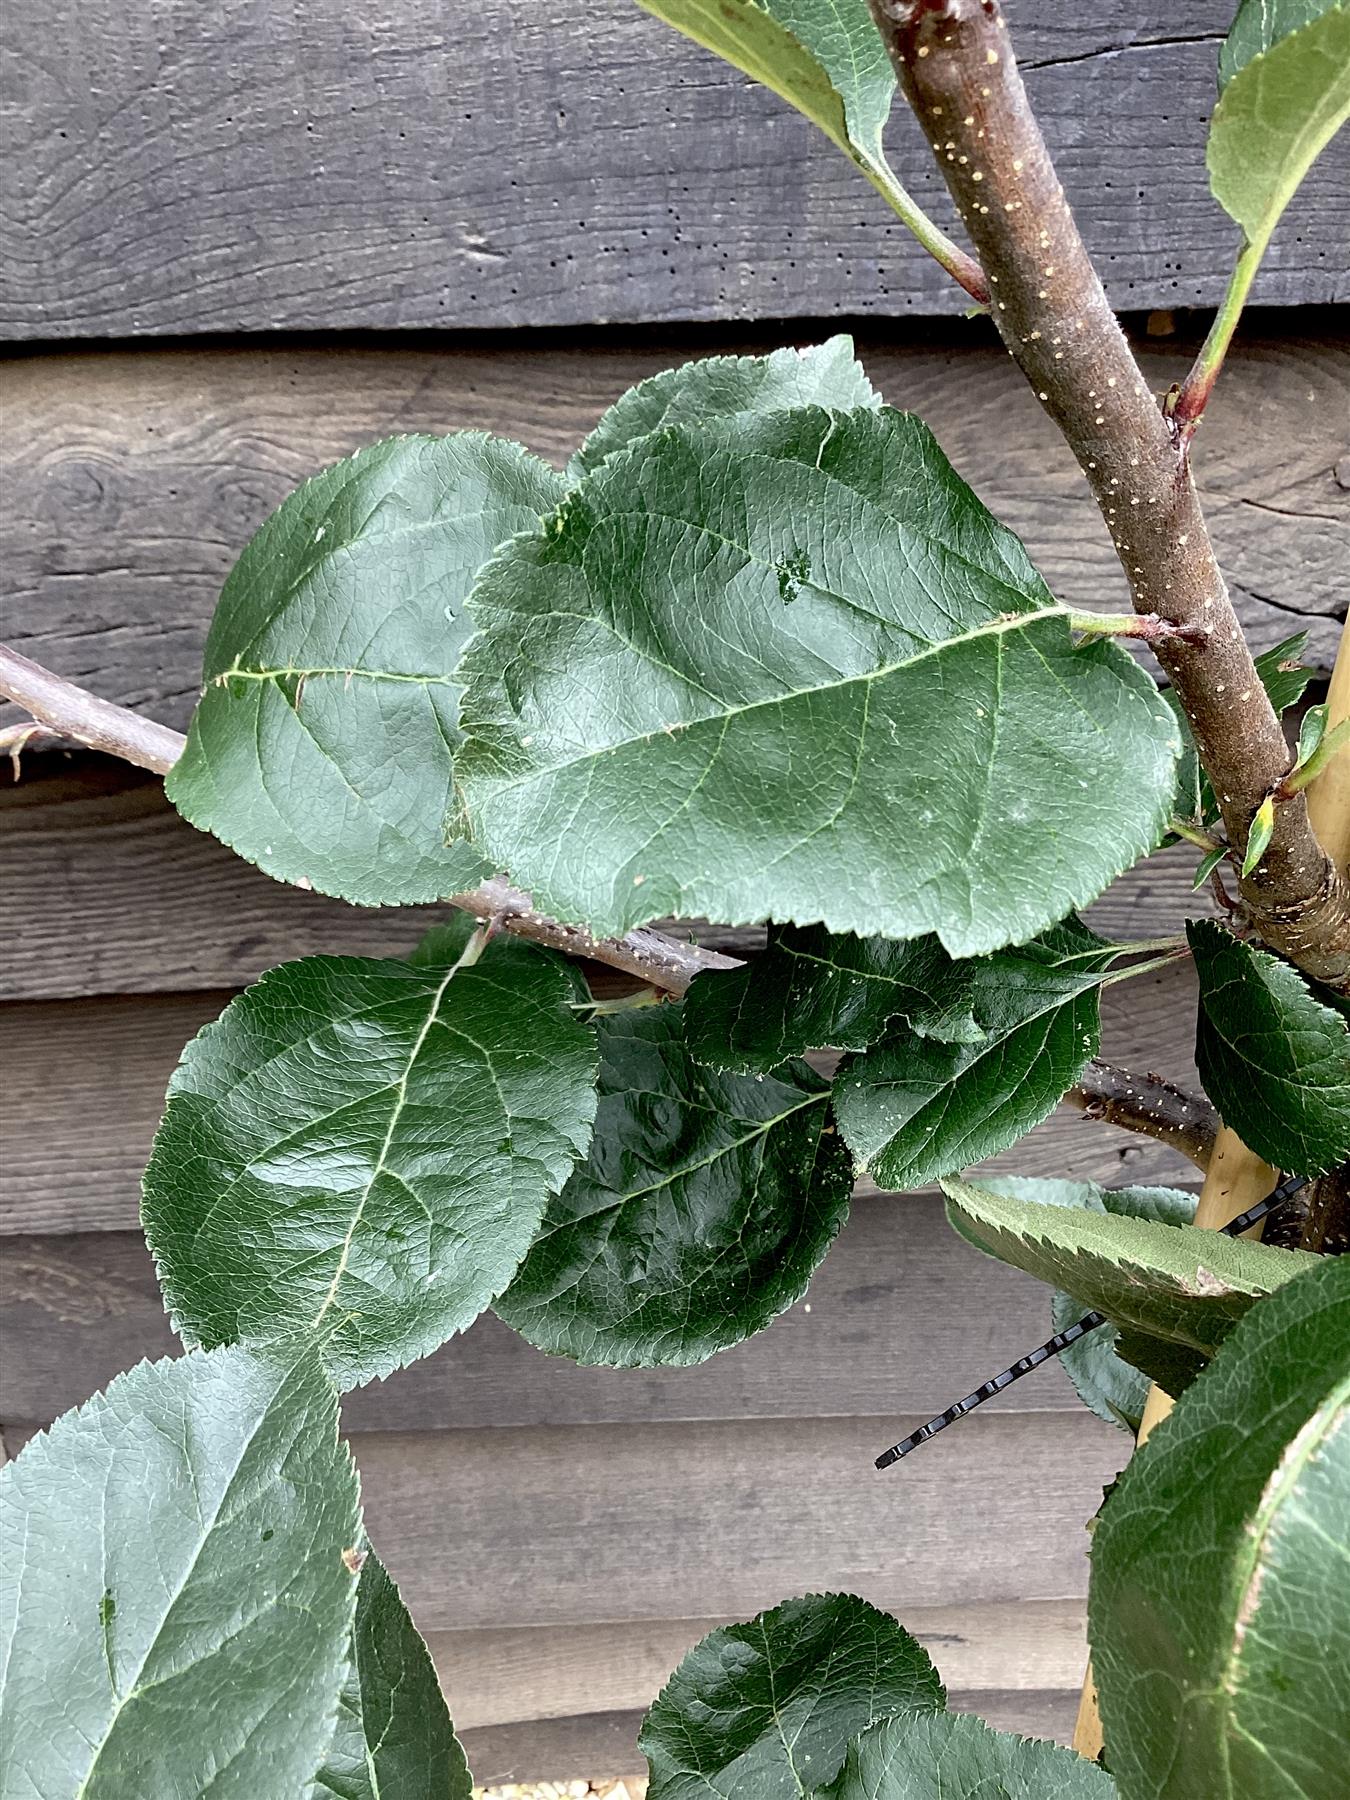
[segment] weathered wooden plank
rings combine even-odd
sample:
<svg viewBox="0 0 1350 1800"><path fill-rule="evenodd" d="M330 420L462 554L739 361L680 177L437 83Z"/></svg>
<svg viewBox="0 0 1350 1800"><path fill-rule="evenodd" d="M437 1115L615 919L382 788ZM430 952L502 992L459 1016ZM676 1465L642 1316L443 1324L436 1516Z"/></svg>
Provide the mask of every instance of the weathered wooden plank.
<svg viewBox="0 0 1350 1800"><path fill-rule="evenodd" d="M940 1200L931 1193L899 1197L863 1194L805 1298L765 1332L688 1370L603 1370L543 1355L489 1314L430 1358L346 1398L344 1418L353 1431L831 1415L931 1414L1049 1333L1044 1287L975 1251L947 1227ZM141 1359L176 1352L149 1256L138 1232L6 1237L0 1264L0 1327L7 1350L0 1376L0 1417L15 1425L46 1424ZM1042 1410L1078 1404L1057 1367L1010 1390L1004 1408Z"/></svg>
<svg viewBox="0 0 1350 1800"><path fill-rule="evenodd" d="M244 348L29 357L7 364L0 460L8 501L0 529L7 592L4 637L102 695L184 726L199 687L201 644L223 578L255 527L295 484L362 443L399 431L483 428L518 437L554 461L564 460L606 404L632 382L701 352L746 347L745 341L701 336L696 345L667 340L565 349L550 342L494 348ZM1307 623L1314 654L1330 667L1350 559L1350 474L1344 462L1350 413L1350 334L1327 318L1321 336L1244 339L1226 371L1195 454L1217 547L1252 639L1262 649ZM961 471L1026 542L1054 588L1076 604L1126 607L1130 601L1110 541L1064 445L984 323L932 328L899 345L864 337L859 349L887 398L924 415ZM1150 380L1159 391L1186 372L1182 350L1150 341L1145 347ZM756 334L761 348L780 334Z"/></svg>
<svg viewBox="0 0 1350 1800"><path fill-rule="evenodd" d="M286 957L320 951L406 955L438 912L435 908L359 909L275 883L211 839L184 825L164 799L159 781L96 757L26 758L23 779L16 787L0 774L0 815L14 852L14 880L0 888L0 938L7 943L0 998L160 991L242 984ZM685 922L678 929L734 952L762 944L764 932Z"/></svg>
<svg viewBox="0 0 1350 1800"><path fill-rule="evenodd" d="M429 1644L458 1727L462 1730L648 1706L686 1651L710 1631L729 1620L723 1616L705 1619L650 1620L634 1624L582 1625L561 1633L539 1627L431 1633ZM1023 1604L909 1609L902 1622L927 1648L951 1693L1005 1691L1019 1696L1077 1686L1086 1657L1085 1615L1081 1601L1047 1600Z"/></svg>
<svg viewBox="0 0 1350 1800"><path fill-rule="evenodd" d="M607 1779L645 1775L647 1765L635 1746L643 1711L588 1713L567 1718L468 1730L463 1740L475 1779L486 1786L548 1780ZM974 1713L1000 1731L1070 1743L1079 1699L1078 1686L1067 1689L952 1692L950 1710Z"/></svg>
<svg viewBox="0 0 1350 1800"><path fill-rule="evenodd" d="M752 1613L790 1593L845 1587L902 1616L910 1608L1082 1597L1086 1590L1085 1526L1129 1449L1128 1438L1082 1411L998 1414L986 1409L907 1464L898 1483L873 1473L875 1449L903 1419L803 1419L416 1433L363 1432L354 1439L371 1535L424 1631Z"/></svg>
<svg viewBox="0 0 1350 1800"><path fill-rule="evenodd" d="M560 324L592 321L960 310L962 299L842 158L786 106L622 0L565 0L543 17L500 0L448 14L435 0L405 0L368 19L335 0L139 12L121 0L14 0L10 29L27 54L11 57L3 220L8 251L0 333L33 338L288 327ZM1168 0L1123 0L1089 9L1064 0L1010 0L1009 11L1026 77L1072 202L1119 306L1216 303L1237 237L1208 194L1202 147L1231 0L1196 0L1181 31ZM1271 303L1333 299L1346 293L1341 219L1350 196L1345 160L1327 156L1313 173L1262 272L1260 294ZM944 222L951 212L928 153L907 118L891 134L904 180Z"/></svg>
<svg viewBox="0 0 1350 1800"><path fill-rule="evenodd" d="M847 1589L904 1618L919 1608L1005 1606L1086 1596L1087 1525L1130 1450L1128 1437L1078 1408L1071 1411L978 1413L906 1465L901 1488L871 1468L876 1446L895 1425L910 1430L920 1419L817 1418L440 1432L367 1432L352 1438L370 1533L423 1632L666 1620L691 1614L747 1617L793 1593ZM5 1431L9 1454L17 1455L35 1430L18 1426Z"/></svg>
<svg viewBox="0 0 1350 1800"><path fill-rule="evenodd" d="M183 991L243 985L283 959L323 951L381 955L405 955L436 913L434 908L359 909L274 882L178 817L165 801L159 781L96 759L28 758L22 782L12 787L0 773L0 820L9 845L7 879L0 886L0 941L6 945L0 995L9 1000ZM1208 899L1190 893L1196 855L1188 850L1165 852L1129 872L1091 911L1092 924L1106 936L1141 939L1175 931L1184 916L1208 909ZM757 945L763 934L686 925L680 927L732 951Z"/></svg>
<svg viewBox="0 0 1350 1800"><path fill-rule="evenodd" d="M565 1718L469 1729L463 1739L474 1778L485 1786L544 1780L601 1779L645 1775L646 1765L635 1744L644 1711L589 1713ZM974 1713L999 1730L1068 1743L1072 1736L1079 1695L1077 1687L1034 1691L954 1691L950 1696L951 1710Z"/></svg>
<svg viewBox="0 0 1350 1800"><path fill-rule="evenodd" d="M7 1108L6 1193L0 1212L0 1232L50 1233L132 1229L136 1225L139 1180L162 1109L166 1083L187 1040L225 1005L226 992L208 991L182 996L0 1006L0 1067L5 1070ZM1157 1070L1193 1084L1194 992L1188 966L1176 966L1109 987L1104 996L1104 1055L1126 1066ZM996 1163L999 1167L1104 1180L1165 1178L1190 1166L1162 1147L1064 1111ZM344 937L334 937L323 948L351 948Z"/></svg>

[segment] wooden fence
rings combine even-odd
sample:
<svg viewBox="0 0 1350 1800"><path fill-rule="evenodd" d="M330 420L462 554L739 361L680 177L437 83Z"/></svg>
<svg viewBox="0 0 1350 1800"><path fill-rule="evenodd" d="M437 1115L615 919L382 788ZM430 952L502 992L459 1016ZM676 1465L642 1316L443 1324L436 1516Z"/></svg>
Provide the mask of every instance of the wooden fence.
<svg viewBox="0 0 1350 1800"><path fill-rule="evenodd" d="M622 0L563 0L554 8L399 0L374 17L336 0L158 0L12 0L4 178L4 637L95 691L182 726L197 692L202 640L221 579L255 526L298 480L360 444L395 431L488 427L559 461L626 384L688 355L817 339L851 317L868 370L890 401L922 412L968 480L1024 537L1055 589L1088 605L1125 602L1108 541L1068 457L1003 354L825 141L777 103ZM431 1642L480 1778L627 1771L637 1717L679 1655L708 1626L810 1588L847 1587L895 1610L929 1642L959 1702L1026 1730L1065 1733L1081 1668L1085 1522L1127 1441L1081 1412L1059 1370L1049 1369L885 1479L870 1468L883 1445L1044 1333L1045 1293L958 1243L933 1196L864 1193L808 1298L763 1336L690 1372L601 1372L543 1358L490 1317L426 1362L346 1403L373 1533ZM136 1359L172 1348L136 1220L138 1177L181 1045L241 986L276 961L319 949L398 953L416 939L419 918L353 909L275 885L175 818L156 782L94 757L41 757L4 791L4 1331L0 1405L10 1448ZM1350 165L1331 155L1298 199L1260 282L1261 314L1225 377L1196 453L1220 553L1258 647L1307 627L1314 660L1330 661L1350 570L1350 339L1327 303L1349 297ZM1235 246L1207 194L1201 144L1230 0L1197 0L1181 34L1167 0L1008 0L1031 90L1115 302L1136 318L1216 301ZM1190 1070L1188 973L1176 968L1107 993L1105 1053L1184 1078ZM1059 1114L998 1165L1117 1182L1187 1174L1159 1147ZM1092 915L1105 928L1152 936L1190 909L1190 857L1168 854L1127 877ZM1143 345L1158 389L1182 373L1195 328L1156 316ZM947 213L914 134L895 121L896 156L924 202Z"/></svg>

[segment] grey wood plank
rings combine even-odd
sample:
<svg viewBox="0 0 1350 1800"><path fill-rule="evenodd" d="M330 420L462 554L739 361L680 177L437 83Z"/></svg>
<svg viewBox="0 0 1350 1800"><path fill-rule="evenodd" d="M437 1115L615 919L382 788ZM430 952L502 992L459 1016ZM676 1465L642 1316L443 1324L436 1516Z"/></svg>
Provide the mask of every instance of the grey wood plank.
<svg viewBox="0 0 1350 1800"><path fill-rule="evenodd" d="M4 636L32 656L104 696L184 727L198 691L202 643L222 580L252 532L295 484L362 444L396 432L481 428L516 437L561 463L610 401L632 382L700 353L768 345L785 335L812 342L828 327L809 330L572 346L537 341L494 348L259 347L55 354L17 359L4 366L0 462L8 503L0 520ZM1246 628L1260 649L1307 625L1314 656L1329 668L1346 602L1344 571L1350 563L1350 333L1323 314L1295 337L1244 334L1220 385L1194 454L1214 538ZM1111 543L1067 449L985 324L968 323L858 341L870 373L892 403L920 412L984 500L1022 535L1053 588L1074 604L1124 609L1130 601ZM1184 374L1191 340L1144 342L1148 378L1159 392Z"/></svg>
<svg viewBox="0 0 1350 1800"><path fill-rule="evenodd" d="M370 1535L424 1633L669 1620L690 1614L747 1617L795 1592L853 1591L902 1619L918 1608L1003 1606L1086 1597L1088 1523L1128 1455L1129 1439L1083 1410L997 1413L986 1408L906 1463L898 1483L871 1468L875 1449L895 1420L823 1418L358 1434L353 1440ZM4 1432L10 1455L19 1455L36 1428L15 1425Z"/></svg>
<svg viewBox="0 0 1350 1800"><path fill-rule="evenodd" d="M792 1593L844 1587L903 1617L908 1608L1079 1598L1087 1591L1086 1524L1129 1451L1129 1439L1082 1411L996 1414L988 1407L905 1464L898 1482L873 1471L872 1458L897 1421L876 1418L760 1420L417 1433L367 1432L354 1437L370 1533L423 1631L724 1615L746 1617Z"/></svg>
<svg viewBox="0 0 1350 1800"><path fill-rule="evenodd" d="M646 1765L636 1742L644 1711L593 1712L562 1718L468 1729L462 1736L475 1780L486 1786L547 1780L606 1779L645 1775ZM1079 1696L1076 1687L1033 1691L953 1691L950 1696L951 1710L974 1713L999 1730L1066 1743L1071 1742Z"/></svg>
<svg viewBox="0 0 1350 1800"><path fill-rule="evenodd" d="M185 825L165 802L160 782L99 757L25 757L18 785L0 772L0 818L12 849L13 877L0 887L0 937L6 945L0 997L148 992L242 984L287 957L326 950L360 954L405 955L444 908L361 909L275 883L213 840ZM678 930L736 953L762 944L764 931L682 922Z"/></svg>
<svg viewBox="0 0 1350 1800"><path fill-rule="evenodd" d="M916 247L856 172L789 108L622 0L565 0L545 16L500 0L465 9L407 0L368 18L333 0L140 9L117 0L14 0L7 82L4 336L44 338L289 327L565 324L588 321L960 311L964 299ZM1084 230L1118 306L1216 303L1238 236L1209 196L1202 147L1231 0L1194 0L1182 31L1167 0L1122 0L1090 9L1062 0L1009 0L1011 22L1031 93ZM1259 292L1267 302L1332 300L1347 292L1342 220L1350 193L1346 161L1328 155L1314 171L1267 260ZM907 117L890 134L902 177L945 223L951 212L928 153Z"/></svg>
<svg viewBox="0 0 1350 1800"><path fill-rule="evenodd" d="M836 1415L933 1414L1050 1333L1044 1287L977 1252L948 1228L939 1200L932 1192L902 1197L862 1194L806 1297L764 1332L692 1369L604 1370L541 1354L491 1314L427 1359L346 1398L344 1418L352 1431ZM0 1331L7 1346L0 1375L0 1417L15 1425L43 1424L82 1401L136 1361L177 1352L143 1239L131 1231L6 1237L0 1257ZM1057 1366L1016 1385L999 1405L1013 1410L1071 1408L1078 1404Z"/></svg>
<svg viewBox="0 0 1350 1800"><path fill-rule="evenodd" d="M731 1621L723 1617L577 1625L563 1633L542 1627L430 1633L428 1643L460 1730L646 1707L690 1648L712 1630ZM1086 1659L1085 1609L1079 1600L1047 1600L1006 1605L910 1607L901 1623L925 1645L951 1693L1002 1690L1016 1696L1078 1687Z"/></svg>
<svg viewBox="0 0 1350 1800"><path fill-rule="evenodd" d="M240 987L283 959L323 951L384 955L405 955L437 913L434 908L359 909L273 881L177 817L157 780L98 758L28 757L18 785L0 771L0 821L9 849L6 879L0 886L0 997L12 1001ZM1153 856L1120 879L1089 912L1096 930L1120 940L1150 938L1178 930L1182 918L1210 910L1209 895L1190 892L1196 856L1186 849ZM683 923L676 927L738 954L762 942L762 933Z"/></svg>
<svg viewBox="0 0 1350 1800"><path fill-rule="evenodd" d="M186 1042L224 1006L228 993L211 989L186 995L0 1006L0 1063L6 1077L5 1176L0 1234L135 1229L140 1177L162 1109L167 1082ZM1124 1066L1157 1071L1193 1087L1194 990L1188 966L1179 964L1108 988L1103 997L1103 1055ZM1065 1110L994 1163L999 1168L1113 1181L1168 1178L1191 1167L1166 1148ZM1153 905L1136 911L1135 926L1162 923ZM334 936L326 943L290 947L351 949L346 937ZM154 929L143 924L147 961L156 952Z"/></svg>

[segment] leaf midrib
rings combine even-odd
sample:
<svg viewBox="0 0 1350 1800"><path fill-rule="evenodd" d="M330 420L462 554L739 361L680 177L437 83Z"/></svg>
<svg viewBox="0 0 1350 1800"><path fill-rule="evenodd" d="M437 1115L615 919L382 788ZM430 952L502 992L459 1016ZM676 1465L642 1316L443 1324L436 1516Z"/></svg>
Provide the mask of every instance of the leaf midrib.
<svg viewBox="0 0 1350 1800"><path fill-rule="evenodd" d="M355 1234L361 1222L373 1188L384 1172L396 1129L406 1103L411 1073L437 1015L451 981L462 965L462 956L447 971L437 987L409 1052L402 1075L394 1088L396 1097L375 1166L362 1192L344 1240L330 1286L315 1316L309 1323L311 1329L316 1329L335 1300L338 1288L347 1267ZM509 1122L510 1114L507 1109L505 1116Z"/></svg>
<svg viewBox="0 0 1350 1800"><path fill-rule="evenodd" d="M807 687L802 687L736 705L719 705L719 710L701 718L677 724L684 731L720 723L724 726L732 719L764 708L791 704L816 694L832 692L860 685L869 686L964 644L1003 635L1007 631L1025 628L1048 619L1069 617L1069 609L1056 602L1037 611L985 621L973 630L930 644L916 654L872 670ZM534 768L494 784L500 792L530 784L543 775L554 776L614 754L635 744L642 744L669 733L666 726L618 740L566 760L555 761L542 768ZM473 723L465 724L472 739ZM594 618L587 614L587 623L595 623ZM645 652L634 650L646 660Z"/></svg>
<svg viewBox="0 0 1350 1800"><path fill-rule="evenodd" d="M551 1228L541 1229L535 1240L536 1245L559 1233L604 1217L608 1213L616 1212L699 1172L747 1146L767 1139L769 1133L789 1118L811 1106L829 1101L829 1089L805 1097L783 1111L761 1122L756 1122L742 1137L720 1144L706 1156L666 1173L643 1188L618 1194L609 1204L576 1218L561 1220ZM711 1107L701 1107L711 1115L716 1111Z"/></svg>
<svg viewBox="0 0 1350 1800"><path fill-rule="evenodd" d="M278 1396L303 1359L303 1355L277 1374L267 1401L241 1445L208 1521L202 1521L196 1546L177 1586L162 1608L158 1624L151 1635L134 1674L121 1696L114 1695L116 1704L75 1795L75 1800L83 1800L101 1757L127 1707L143 1691L140 1685L145 1669L161 1638L168 1621L196 1571L199 1562L233 1491L241 1469L263 1426L270 1418ZM104 1498L112 1470L111 1455L104 1479Z"/></svg>

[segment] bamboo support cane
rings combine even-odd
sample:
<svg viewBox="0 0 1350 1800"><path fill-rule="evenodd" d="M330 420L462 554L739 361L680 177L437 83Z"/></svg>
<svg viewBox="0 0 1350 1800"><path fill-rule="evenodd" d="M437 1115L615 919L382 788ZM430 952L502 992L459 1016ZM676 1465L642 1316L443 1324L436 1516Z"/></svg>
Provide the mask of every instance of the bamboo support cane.
<svg viewBox="0 0 1350 1800"><path fill-rule="evenodd" d="M1276 1171L1245 1147L1235 1133L1223 1126L1218 1135L1199 1198L1195 1225L1218 1230L1269 1193L1278 1178ZM1338 867L1350 867L1350 752L1335 756L1308 789L1309 815L1316 837ZM1072 1746L1084 1757L1096 1761L1104 1747L1096 1690L1090 1662L1085 1677ZM1346 621L1328 693L1328 728L1350 716L1350 619ZM1148 1397L1136 1443L1140 1445L1172 1409L1173 1399L1156 1385ZM1258 1237L1262 1227L1256 1226L1247 1236Z"/></svg>

